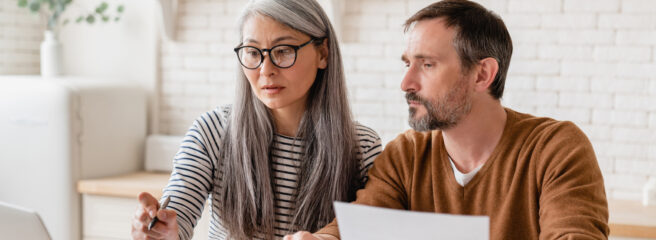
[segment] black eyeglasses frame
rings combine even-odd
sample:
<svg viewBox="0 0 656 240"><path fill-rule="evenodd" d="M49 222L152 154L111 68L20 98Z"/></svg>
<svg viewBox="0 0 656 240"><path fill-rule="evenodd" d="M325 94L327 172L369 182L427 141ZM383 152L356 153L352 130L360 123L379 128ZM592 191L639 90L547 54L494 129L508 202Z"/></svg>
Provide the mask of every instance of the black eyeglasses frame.
<svg viewBox="0 0 656 240"><path fill-rule="evenodd" d="M321 37L317 38L313 37L308 41L300 45L283 44L274 46L268 49L260 49L256 47L250 46L237 46L234 50L240 63L244 68L252 70L260 67L264 61L264 52L268 53L270 61L274 64L273 65L279 68L284 69L292 67L295 63L297 59L298 55L298 50L307 45L311 43L316 41L320 41L319 43L323 42L326 37ZM294 49L294 59L290 66L284 67L280 66L274 62L270 55L271 51L278 47L289 47ZM239 51L244 48L250 48L255 49L259 52L260 56L260 62L256 67L250 68L243 64L239 55Z"/></svg>

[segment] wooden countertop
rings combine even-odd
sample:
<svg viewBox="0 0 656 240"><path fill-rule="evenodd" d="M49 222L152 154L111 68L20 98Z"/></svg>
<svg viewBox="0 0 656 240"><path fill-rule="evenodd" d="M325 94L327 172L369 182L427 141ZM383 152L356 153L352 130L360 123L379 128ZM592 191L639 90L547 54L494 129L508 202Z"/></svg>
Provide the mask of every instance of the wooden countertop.
<svg viewBox="0 0 656 240"><path fill-rule="evenodd" d="M610 216L609 223L612 236L621 236L643 238L656 238L656 206L644 206L641 202L624 200L609 200L609 208Z"/></svg>
<svg viewBox="0 0 656 240"><path fill-rule="evenodd" d="M142 192L148 192L158 199L162 196L162 190L166 185L170 176L170 173L147 172L136 172L128 174L114 177L95 179L80 180L77 185L78 192L82 194L86 194L110 196L120 197L137 198L138 194Z"/></svg>
<svg viewBox="0 0 656 240"><path fill-rule="evenodd" d="M171 173L139 172L119 176L97 179L82 180L78 182L78 192L85 194L100 195L120 197L136 198L140 192L149 192L159 199L162 194L162 190L165 186ZM609 200L610 222L611 235L616 236L620 236L646 238L656 238L656 206L651 206L647 207L636 201L616 200Z"/></svg>

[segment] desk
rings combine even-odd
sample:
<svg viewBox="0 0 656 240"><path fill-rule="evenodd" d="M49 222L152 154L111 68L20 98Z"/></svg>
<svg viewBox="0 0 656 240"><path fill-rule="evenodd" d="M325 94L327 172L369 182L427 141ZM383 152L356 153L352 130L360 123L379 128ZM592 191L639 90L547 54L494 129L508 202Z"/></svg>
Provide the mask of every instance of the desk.
<svg viewBox="0 0 656 240"><path fill-rule="evenodd" d="M615 200L609 200L609 208L610 216L609 223L612 236L619 236L643 238L652 238L656 239L656 206L643 206L639 201Z"/></svg>
<svg viewBox="0 0 656 240"><path fill-rule="evenodd" d="M130 221L137 205L136 197L141 192L148 192L159 198L163 195L161 191L168 181L169 173L137 172L121 176L98 179L82 180L78 182L78 190L83 196L83 231L86 236L107 235L114 236L118 233L129 232L129 222L124 225L124 213L128 210L127 217ZM644 207L638 201L615 200L609 200L610 222L609 224L612 236L644 238L656 238L656 206ZM203 216L195 230L194 239L206 239L209 215L206 206ZM113 225L100 222L103 220L114 221ZM122 214L120 219L111 215L118 213ZM107 228L121 226L121 228L113 230ZM129 236L123 236L122 237L129 240Z"/></svg>
<svg viewBox="0 0 656 240"><path fill-rule="evenodd" d="M100 195L106 196L121 197L134 198L135 200L139 193L143 192L147 192L159 199L162 195L162 190L166 185L170 174L168 173L140 172L133 173L119 176L99 179L82 180L78 182L78 191L83 194Z"/></svg>
<svg viewBox="0 0 656 240"><path fill-rule="evenodd" d="M170 173L138 172L114 177L96 179L80 180L77 185L78 192L82 194L82 206L83 240L118 239L131 239L130 232L131 222L138 204L137 197L140 192L147 192L159 199L162 195L162 190L167 184ZM193 239L208 239L209 215L209 208L207 205L194 231L194 235Z"/></svg>

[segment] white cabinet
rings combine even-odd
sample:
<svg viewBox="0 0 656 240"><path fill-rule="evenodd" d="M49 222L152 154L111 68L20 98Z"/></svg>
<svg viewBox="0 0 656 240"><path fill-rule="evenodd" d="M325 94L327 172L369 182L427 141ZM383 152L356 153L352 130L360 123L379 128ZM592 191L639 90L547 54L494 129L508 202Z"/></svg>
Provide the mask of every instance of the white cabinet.
<svg viewBox="0 0 656 240"><path fill-rule="evenodd" d="M0 201L36 210L42 217L46 226L54 240L77 240L81 238L81 198L76 189L76 184L79 179L94 178L117 175L136 171L143 168L143 147L146 134L147 115L146 94L139 86L114 79L96 79L77 77L64 77L44 79L39 76L0 76L0 154L0 168L3 172L0 176Z"/></svg>
<svg viewBox="0 0 656 240"><path fill-rule="evenodd" d="M143 172L137 172L124 175L106 178L81 180L78 184L78 189L83 195L83 240L105 240L130 239L130 233L132 220L138 203L136 196L141 192L148 192L157 198L161 198L162 190L167 183L169 177L169 173ZM203 211L202 216L194 230L194 240L204 240L208 239L209 220L211 216L209 214L209 204L207 204Z"/></svg>

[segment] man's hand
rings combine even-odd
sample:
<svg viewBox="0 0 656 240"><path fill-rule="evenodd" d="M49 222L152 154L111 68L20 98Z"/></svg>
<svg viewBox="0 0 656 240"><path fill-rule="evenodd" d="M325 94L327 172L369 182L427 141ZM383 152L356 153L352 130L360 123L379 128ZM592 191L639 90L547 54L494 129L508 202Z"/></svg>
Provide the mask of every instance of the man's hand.
<svg viewBox="0 0 656 240"><path fill-rule="evenodd" d="M134 216L131 231L132 239L155 239L178 240L178 225L176 219L176 211L165 209L158 209L159 207L158 200L148 193L141 192L138 197L139 205ZM159 221L148 231L148 224L156 215Z"/></svg>
<svg viewBox="0 0 656 240"><path fill-rule="evenodd" d="M309 232L304 231L300 231L298 232L297 232L292 235L287 235L282 239L285 240L339 240L339 239L330 235L324 234L312 234Z"/></svg>

